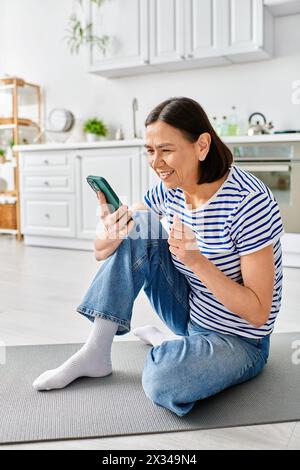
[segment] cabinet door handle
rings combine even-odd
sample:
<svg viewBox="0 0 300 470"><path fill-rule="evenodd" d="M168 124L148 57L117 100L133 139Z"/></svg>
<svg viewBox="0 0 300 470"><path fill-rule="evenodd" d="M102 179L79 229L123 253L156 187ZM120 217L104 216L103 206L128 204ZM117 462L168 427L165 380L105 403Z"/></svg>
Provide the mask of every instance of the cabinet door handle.
<svg viewBox="0 0 300 470"><path fill-rule="evenodd" d="M191 59L192 58L195 56L191 53L190 53L186 56Z"/></svg>
<svg viewBox="0 0 300 470"><path fill-rule="evenodd" d="M148 64L151 62L147 59L144 59L144 64Z"/></svg>
<svg viewBox="0 0 300 470"><path fill-rule="evenodd" d="M49 186L49 181L44 181L44 185Z"/></svg>
<svg viewBox="0 0 300 470"><path fill-rule="evenodd" d="M49 164L49 160L45 159L44 162L47 166Z"/></svg>
<svg viewBox="0 0 300 470"><path fill-rule="evenodd" d="M187 58L183 55L180 55L180 59L185 60Z"/></svg>
<svg viewBox="0 0 300 470"><path fill-rule="evenodd" d="M81 159L83 157L80 155L76 155L76 159Z"/></svg>
<svg viewBox="0 0 300 470"><path fill-rule="evenodd" d="M50 218L50 214L48 212L47 214L46 212L45 217L49 219Z"/></svg>

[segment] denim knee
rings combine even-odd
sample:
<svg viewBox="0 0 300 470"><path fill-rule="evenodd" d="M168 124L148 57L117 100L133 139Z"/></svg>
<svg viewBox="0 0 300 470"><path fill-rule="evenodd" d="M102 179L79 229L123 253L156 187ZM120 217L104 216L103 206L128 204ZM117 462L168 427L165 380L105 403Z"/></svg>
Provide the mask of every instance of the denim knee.
<svg viewBox="0 0 300 470"><path fill-rule="evenodd" d="M155 405L168 409L173 412L178 416L182 416L189 412L194 405L190 403L177 405L176 393L177 395L178 382L179 378L174 373L174 364L172 367L172 361L167 358L165 349L166 343L163 343L159 346L155 347L150 350L145 362L142 377L142 384L145 394Z"/></svg>
<svg viewBox="0 0 300 470"><path fill-rule="evenodd" d="M149 359L146 361L142 376L142 386L147 397L156 405L169 410L179 417L182 417L189 413L196 403L192 402L187 399L185 403L178 403L176 388L174 382L174 372L171 367L165 367L165 363L157 364L153 360ZM152 349L149 354L151 355Z"/></svg>

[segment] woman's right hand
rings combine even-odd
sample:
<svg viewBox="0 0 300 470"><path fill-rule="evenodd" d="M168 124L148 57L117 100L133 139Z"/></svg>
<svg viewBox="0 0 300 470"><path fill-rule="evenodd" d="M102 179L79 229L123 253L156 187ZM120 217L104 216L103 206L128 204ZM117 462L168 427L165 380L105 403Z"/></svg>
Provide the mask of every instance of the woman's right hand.
<svg viewBox="0 0 300 470"><path fill-rule="evenodd" d="M94 250L95 256L98 261L106 259L117 249L134 225L134 221L130 220L132 215L127 206L123 205L111 214L104 194L100 190L97 194L100 206L100 219L103 225L103 231L97 235L97 237L94 243Z"/></svg>

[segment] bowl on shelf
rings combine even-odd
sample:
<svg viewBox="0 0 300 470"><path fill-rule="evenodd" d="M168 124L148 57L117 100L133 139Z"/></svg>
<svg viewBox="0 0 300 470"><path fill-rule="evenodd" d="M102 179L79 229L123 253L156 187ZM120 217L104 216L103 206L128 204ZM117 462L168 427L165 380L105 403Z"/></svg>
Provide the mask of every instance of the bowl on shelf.
<svg viewBox="0 0 300 470"><path fill-rule="evenodd" d="M72 131L66 132L62 132L50 130L45 130L45 132L46 142L59 143L65 143L68 139L72 133Z"/></svg>

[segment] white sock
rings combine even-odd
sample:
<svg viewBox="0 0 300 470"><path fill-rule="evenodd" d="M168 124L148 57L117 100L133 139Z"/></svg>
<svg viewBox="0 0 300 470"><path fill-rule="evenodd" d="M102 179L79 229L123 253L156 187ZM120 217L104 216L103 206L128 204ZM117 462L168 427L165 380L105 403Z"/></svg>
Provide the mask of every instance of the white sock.
<svg viewBox="0 0 300 470"><path fill-rule="evenodd" d="M99 317L95 317L91 333L83 347L72 356L58 368L46 371L42 374L34 381L33 386L36 390L47 390L64 388L78 377L102 377L111 374L112 370L111 355L111 347L114 336L118 328L118 323Z"/></svg>
<svg viewBox="0 0 300 470"><path fill-rule="evenodd" d="M154 346L160 345L163 341L175 339L180 339L181 337L174 334L172 335L168 335L163 333L160 329L155 326L149 325L145 325L147 326L140 327L133 330L132 329L133 334L139 338L142 341L147 344Z"/></svg>

